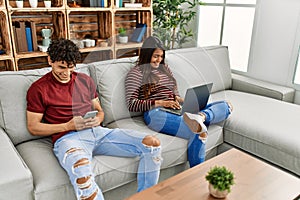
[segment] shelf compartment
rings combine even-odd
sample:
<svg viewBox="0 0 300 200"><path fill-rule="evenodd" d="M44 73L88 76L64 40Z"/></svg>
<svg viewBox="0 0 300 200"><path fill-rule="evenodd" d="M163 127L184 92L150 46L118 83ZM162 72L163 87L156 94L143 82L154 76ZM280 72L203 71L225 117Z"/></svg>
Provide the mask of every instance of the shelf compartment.
<svg viewBox="0 0 300 200"><path fill-rule="evenodd" d="M17 69L18 70L25 70L36 69L40 68L49 67L48 61L47 60L47 56L40 56L40 57L22 58L20 58L16 59Z"/></svg>
<svg viewBox="0 0 300 200"><path fill-rule="evenodd" d="M122 11L118 10L115 14L115 20L114 18L115 24L114 35L117 36L119 28L123 27L127 30L127 34L129 38L129 42L133 32L136 27L137 24L145 24L147 25L147 29L143 37L142 41L147 37L151 35L151 29L152 23L151 12L148 10L134 10L130 11L126 10L127 11ZM118 46L121 44L117 44Z"/></svg>
<svg viewBox="0 0 300 200"><path fill-rule="evenodd" d="M14 68L14 60L12 59L7 59L3 60L0 60L0 71L12 71L16 70Z"/></svg>
<svg viewBox="0 0 300 200"><path fill-rule="evenodd" d="M23 8L17 8L15 0L11 1L8 1L8 6L9 10L13 10L20 11L25 10L30 11L35 10L37 11L42 10L42 11L55 9L60 8L65 8L64 3L65 0L51 0L51 8L45 8L44 2L42 1L38 1L38 3L37 8L31 8L31 7L28 0L24 0L23 3Z"/></svg>
<svg viewBox="0 0 300 200"><path fill-rule="evenodd" d="M139 54L140 48L136 47L135 48L131 48L121 49L116 50L116 58L120 58L131 57L138 56Z"/></svg>
<svg viewBox="0 0 300 200"><path fill-rule="evenodd" d="M49 28L53 31L51 39L66 38L67 35L66 18L65 12L59 11L54 11L52 12L46 11L42 12L13 12L11 16L11 23L13 39L14 52L16 57L26 55L30 56L32 53L33 57L36 52L40 53L39 48L38 50L37 45L42 45L43 38L41 32L41 30L45 28ZM24 38L26 41L26 32L24 27L31 27L31 30L33 49L32 51L28 51L27 41L24 48ZM17 41L20 41L23 40L23 43Z"/></svg>
<svg viewBox="0 0 300 200"><path fill-rule="evenodd" d="M83 9L90 8L97 8L95 9L102 8L110 8L112 6L111 1L111 0L78 0L74 1L68 0L67 3L67 7L72 9L76 9L85 8ZM102 1L102 3L100 2Z"/></svg>
<svg viewBox="0 0 300 200"><path fill-rule="evenodd" d="M96 47L92 48L83 48L87 51L99 50L100 46L103 46L99 43L105 43L103 48L104 50L108 48L112 47L112 43L111 39L112 35L112 13L109 11L68 11L67 18L67 24L69 24L68 29L68 38L72 40L78 40L91 39L95 40Z"/></svg>
<svg viewBox="0 0 300 200"><path fill-rule="evenodd" d="M1 11L0 9L0 53L0 58L6 56L10 56L11 58L13 54L12 53L11 36L9 29L9 25L7 12L5 11Z"/></svg>
<svg viewBox="0 0 300 200"><path fill-rule="evenodd" d="M113 59L113 51L111 50L103 50L99 51L94 51L81 53L82 58L82 62L85 63L89 63L99 61L101 61Z"/></svg>

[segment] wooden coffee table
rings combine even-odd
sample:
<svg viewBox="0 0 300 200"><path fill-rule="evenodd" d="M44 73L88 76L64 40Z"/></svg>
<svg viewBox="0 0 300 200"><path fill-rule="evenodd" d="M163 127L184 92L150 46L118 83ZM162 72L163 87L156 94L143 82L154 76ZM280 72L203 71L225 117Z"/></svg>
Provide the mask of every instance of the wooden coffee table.
<svg viewBox="0 0 300 200"><path fill-rule="evenodd" d="M217 165L220 166L225 166L235 173L235 184L226 199L237 200L294 200L300 193L300 179L249 155L236 149L231 149L197 166L187 170L160 183L148 189L129 197L127 200L187 200L204 200L215 199L209 195L208 187L208 183L205 179L205 177L210 168Z"/></svg>

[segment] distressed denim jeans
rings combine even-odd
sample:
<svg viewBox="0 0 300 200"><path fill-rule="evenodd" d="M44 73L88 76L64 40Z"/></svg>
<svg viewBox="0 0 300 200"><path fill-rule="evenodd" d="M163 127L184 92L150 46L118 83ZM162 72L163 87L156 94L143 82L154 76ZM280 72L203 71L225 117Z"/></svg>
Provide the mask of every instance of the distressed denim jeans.
<svg viewBox="0 0 300 200"><path fill-rule="evenodd" d="M159 110L161 108L155 108L144 113L144 120L149 128L158 132L186 139L189 141L187 150L190 167L192 167L201 163L205 160L205 144L198 137L198 135L192 132L185 123L182 116ZM205 112L206 118L204 123L208 126L211 124L218 123L228 118L230 114L230 110L229 106L226 101L218 101L208 104L201 112Z"/></svg>
<svg viewBox="0 0 300 200"><path fill-rule="evenodd" d="M91 166L92 157L95 155L103 155L123 157L135 157L139 156L140 158L137 177L138 187L138 192L155 185L158 181L162 159L161 158L161 147L152 147L144 145L142 141L146 134L130 130L116 129L110 129L98 126L100 127L97 127L80 131L74 131L67 134L57 140L54 145L54 152L59 161L60 165L65 169L76 193L77 199L86 198L96 193L97 194L95 199L100 200L104 199L100 188L95 181ZM86 178L84 183L79 183L78 179Z"/></svg>

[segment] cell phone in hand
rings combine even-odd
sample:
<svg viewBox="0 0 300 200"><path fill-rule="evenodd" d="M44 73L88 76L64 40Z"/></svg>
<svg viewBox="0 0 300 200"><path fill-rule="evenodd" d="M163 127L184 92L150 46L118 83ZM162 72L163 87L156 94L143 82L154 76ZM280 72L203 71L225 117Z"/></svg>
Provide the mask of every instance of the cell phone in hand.
<svg viewBox="0 0 300 200"><path fill-rule="evenodd" d="M90 111L85 114L83 118L85 119L92 118L96 116L98 112L97 110L93 110L95 111Z"/></svg>

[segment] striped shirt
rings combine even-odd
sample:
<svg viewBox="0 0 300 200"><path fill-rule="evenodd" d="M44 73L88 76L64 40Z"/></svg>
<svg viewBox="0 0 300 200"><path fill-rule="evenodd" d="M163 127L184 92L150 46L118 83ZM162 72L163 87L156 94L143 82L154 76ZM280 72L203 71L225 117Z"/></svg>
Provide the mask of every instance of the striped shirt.
<svg viewBox="0 0 300 200"><path fill-rule="evenodd" d="M142 112L150 110L154 105L156 100L174 100L175 96L179 96L177 89L176 83L165 74L158 70L153 68L151 72L159 77L159 81L152 90L147 99L143 93L142 86L142 79L143 75L141 70L139 66L135 66L135 67L131 69L127 75L125 83L126 95L126 101L129 111L134 112ZM168 71L173 75L168 66L165 66Z"/></svg>

